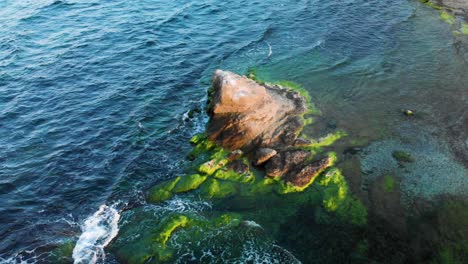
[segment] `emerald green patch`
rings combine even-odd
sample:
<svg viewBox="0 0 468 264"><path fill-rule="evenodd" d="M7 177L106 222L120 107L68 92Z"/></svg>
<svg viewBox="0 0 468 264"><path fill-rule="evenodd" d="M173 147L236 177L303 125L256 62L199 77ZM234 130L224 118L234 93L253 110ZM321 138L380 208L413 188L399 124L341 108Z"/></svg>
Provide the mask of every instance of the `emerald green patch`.
<svg viewBox="0 0 468 264"><path fill-rule="evenodd" d="M155 203L164 201L171 198L173 196L172 192L171 192L178 182L179 182L181 178L180 176L175 178L161 183L152 187L149 191L148 197L147 198L149 202Z"/></svg>
<svg viewBox="0 0 468 264"><path fill-rule="evenodd" d="M455 22L455 17L452 15L444 11L441 11L440 14L440 18L445 22L449 24L454 24Z"/></svg>
<svg viewBox="0 0 468 264"><path fill-rule="evenodd" d="M175 232L176 229L184 227L188 225L189 223L189 218L183 215L177 215L169 218L165 220L163 224L161 225L161 229L157 231L156 236L155 234L154 240L161 245L165 245L167 241L171 236L173 232Z"/></svg>
<svg viewBox="0 0 468 264"><path fill-rule="evenodd" d="M463 33L461 34L468 35L468 24L466 23L462 23L460 31Z"/></svg>
<svg viewBox="0 0 468 264"><path fill-rule="evenodd" d="M182 176L172 191L176 193L185 192L196 189L197 188L207 179L207 176L203 176L198 174L194 174L192 175Z"/></svg>
<svg viewBox="0 0 468 264"><path fill-rule="evenodd" d="M396 181L395 180L392 176L386 175L383 179L383 187L385 192L390 192L394 191L396 185Z"/></svg>
<svg viewBox="0 0 468 264"><path fill-rule="evenodd" d="M226 181L224 181L213 179L209 179L201 186L200 191L203 196L209 198L224 198L232 195L236 193L236 189L234 183Z"/></svg>

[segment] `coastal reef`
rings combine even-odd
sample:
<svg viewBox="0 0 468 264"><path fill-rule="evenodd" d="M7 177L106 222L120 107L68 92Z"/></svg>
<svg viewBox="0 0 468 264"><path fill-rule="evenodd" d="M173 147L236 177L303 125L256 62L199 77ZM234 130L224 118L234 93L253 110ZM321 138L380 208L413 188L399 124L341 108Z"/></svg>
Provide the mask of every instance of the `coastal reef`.
<svg viewBox="0 0 468 264"><path fill-rule="evenodd" d="M313 206L316 223L324 224L331 219L359 229L366 225L368 212L360 200L352 196L340 170L334 167L337 155L325 149L345 135L341 130L315 140L307 138L301 134L304 125L309 124L312 112L310 98L299 85L289 82L273 84L257 80L255 74L247 74L250 78L227 71L215 70L206 111L210 118L205 133L194 135L190 141L193 147L187 157L190 161L186 174L158 183L148 190L146 199L149 204L145 209L135 209L125 213L123 219L128 218L127 223L139 223L124 225L117 239L111 247L116 256L125 263L149 263L172 262L190 253L192 259L200 261L206 256L207 247L213 255L218 249L211 246L203 247L196 241L203 241L202 235L212 232L226 236L232 232L236 232L238 239L243 234L252 239L251 230L256 230L256 237L269 237L262 239L263 250L272 246L274 241L281 237L279 233L287 223L287 219L297 214L302 208ZM175 203L200 202L210 208L205 211L177 210L167 209ZM230 260L242 257L246 244L238 243L241 248L221 251L216 256L218 260L228 256ZM291 254L280 247L270 248L281 259L290 263L299 262ZM355 248L351 242L344 251L355 254ZM232 236L222 241L233 240Z"/></svg>

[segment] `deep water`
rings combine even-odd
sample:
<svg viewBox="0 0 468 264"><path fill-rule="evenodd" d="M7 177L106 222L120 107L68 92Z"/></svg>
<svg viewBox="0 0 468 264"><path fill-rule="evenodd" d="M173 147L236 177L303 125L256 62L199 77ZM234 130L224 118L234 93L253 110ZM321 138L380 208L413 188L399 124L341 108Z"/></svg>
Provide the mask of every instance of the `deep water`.
<svg viewBox="0 0 468 264"><path fill-rule="evenodd" d="M468 61L467 36L456 34L457 26L443 23L437 11L415 1L402 0L286 1L216 1L158 1L152 0L130 1L52 1L0 0L0 263L52 263L52 256L68 244L68 253L75 247L74 260L84 259L86 264L95 254L100 262L116 262L115 256L99 247L110 244L118 228L116 224L123 210L145 205L144 193L155 183L183 173L191 136L204 130L207 119L203 111L195 111L193 118L189 110L203 109L213 69L220 68L243 74L252 66L264 80L289 80L299 83L307 89L322 115L315 117L315 125L305 130L308 135L318 137L338 128L347 132L349 136L334 148L338 153L352 190L368 204L373 204L365 191L371 180L385 174L397 174L401 188L403 207L407 208L418 198L430 200L443 195L468 196L467 162L468 98ZM311 251L295 241L290 232L302 232L302 229L284 225L276 242L283 247L289 258L311 263L313 256L330 247L343 245L327 239ZM306 241L333 233L343 242L352 241L348 234L329 226L311 226L304 234L314 231L316 235L304 236L296 241ZM263 259L274 259L275 255L262 255L247 246L271 240L249 235L244 261L258 262ZM210 204L189 204L177 199L167 205L166 210L190 211L209 210ZM397 150L413 153L416 162L402 169L392 158L391 152ZM310 223L306 207L287 221L306 226ZM92 246L74 247L81 234L90 233ZM415 111L415 116L409 118L401 113L405 108Z"/></svg>

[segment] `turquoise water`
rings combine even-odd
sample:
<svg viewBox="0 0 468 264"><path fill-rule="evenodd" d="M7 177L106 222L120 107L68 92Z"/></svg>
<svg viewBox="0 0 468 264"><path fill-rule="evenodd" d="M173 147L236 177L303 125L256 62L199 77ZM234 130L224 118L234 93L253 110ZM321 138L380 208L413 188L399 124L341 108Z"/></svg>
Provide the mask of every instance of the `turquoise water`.
<svg viewBox="0 0 468 264"><path fill-rule="evenodd" d="M437 11L413 1L348 0L344 1L148 1L0 1L0 214L0 262L17 263L22 261L49 263L52 250L65 243L75 243L83 233L101 230L108 235L96 238L93 245L108 245L118 227L114 223L126 208L146 208L144 194L153 183L181 174L187 163L185 157L190 148L188 141L193 134L203 131L207 118L201 113L190 119L187 114L191 109L204 107L211 74L216 67L244 74L253 65L261 78L268 80L292 80L303 85L322 114L316 118L316 125L305 130L310 136L321 136L338 128L347 131L350 139L339 143L335 150L341 154L352 144L368 150L360 154L364 169L387 162L370 158L379 148L371 143L396 146L428 159L418 167L418 163L401 177L407 201L422 196L429 199L442 194L466 195L467 130L468 53L466 37L452 34L457 28L440 21ZM252 243L247 243L244 260L267 257L260 254L276 240L249 233ZM210 206L175 200L162 210L210 211ZM285 251L307 264L311 261L300 245L276 239ZM425 187L428 180L418 181L428 170L445 176L434 186ZM351 188L358 194L361 189L360 176L350 174ZM84 247L78 252L86 261L100 247ZM401 109L413 109L417 114L411 120L401 114ZM116 261L112 252L98 253L99 261L107 254L106 262ZM258 246L259 241L270 241L268 245ZM334 246L331 241L325 248Z"/></svg>

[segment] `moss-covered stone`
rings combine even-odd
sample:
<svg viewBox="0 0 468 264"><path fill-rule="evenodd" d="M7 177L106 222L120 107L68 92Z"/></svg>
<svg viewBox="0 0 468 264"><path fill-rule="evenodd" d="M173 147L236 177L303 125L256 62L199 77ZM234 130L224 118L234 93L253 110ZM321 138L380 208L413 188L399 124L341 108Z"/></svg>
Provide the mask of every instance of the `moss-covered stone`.
<svg viewBox="0 0 468 264"><path fill-rule="evenodd" d="M445 22L449 24L454 24L455 22L456 21L454 16L444 11L441 11L440 14L440 18Z"/></svg>
<svg viewBox="0 0 468 264"><path fill-rule="evenodd" d="M232 195L236 193L237 191L234 183L227 181L218 180L214 179L209 179L201 186L200 191L203 196L207 198L224 198Z"/></svg>
<svg viewBox="0 0 468 264"><path fill-rule="evenodd" d="M409 153L402 151L393 151L392 154L393 158L397 160L399 162L413 162L414 160L414 158Z"/></svg>
<svg viewBox="0 0 468 264"><path fill-rule="evenodd" d="M383 188L385 192L390 192L394 191L396 185L396 181L395 180L392 176L386 175L385 175L383 179Z"/></svg>
<svg viewBox="0 0 468 264"><path fill-rule="evenodd" d="M462 23L460 30L461 33L465 35L468 35L468 24L466 23Z"/></svg>
<svg viewBox="0 0 468 264"><path fill-rule="evenodd" d="M253 80L260 84L264 84L265 83L262 79L261 80L257 74L257 69L255 67L251 67L247 69L247 71L246 75L248 78Z"/></svg>
<svg viewBox="0 0 468 264"><path fill-rule="evenodd" d="M183 215L175 215L177 216L172 216L164 221L164 222L161 226L161 227L156 233L154 240L161 245L165 245L167 241L171 236L176 229L184 227L188 225L190 221L189 222L189 218Z"/></svg>
<svg viewBox="0 0 468 264"><path fill-rule="evenodd" d="M250 170L242 173L237 172L233 169L231 169L224 168L216 171L213 176L218 179L231 181L243 183L251 183L255 180L255 176L253 174ZM246 166L247 169L248 167L248 162L249 161L245 160L243 161Z"/></svg>
<svg viewBox="0 0 468 264"><path fill-rule="evenodd" d="M50 261L53 263L62 264L68 263L72 263L73 261L72 255L74 247L75 247L76 241L72 239L69 239L60 244L54 249L50 252Z"/></svg>
<svg viewBox="0 0 468 264"><path fill-rule="evenodd" d="M173 190L176 193L185 192L196 189L207 179L207 176L198 174L191 174L193 175L188 175L180 177L180 179L175 186Z"/></svg>
<svg viewBox="0 0 468 264"><path fill-rule="evenodd" d="M339 130L333 133L330 133L325 136L320 138L317 140L311 140L311 143L307 145L299 147L302 149L305 149L310 150L315 152L320 151L321 148L330 146L334 144L334 143L342 138L347 136L347 133Z"/></svg>
<svg viewBox="0 0 468 264"><path fill-rule="evenodd" d="M154 186L149 190L147 200L152 203L155 203L164 201L170 199L173 195L172 191L178 182L179 182L181 178L180 176L173 179L166 181L163 182Z"/></svg>
<svg viewBox="0 0 468 264"><path fill-rule="evenodd" d="M204 158L203 156L207 156L211 154L211 152L219 150L219 147L214 142L210 141L204 133L203 133L195 135L191 138L190 143L194 146L190 153L188 154L188 158L191 160L195 160L201 156Z"/></svg>
<svg viewBox="0 0 468 264"><path fill-rule="evenodd" d="M197 171L202 174L210 175L214 174L217 170L227 165L228 161L227 156L229 152L224 150L220 150L212 155L210 160L206 162L205 162L198 167Z"/></svg>

